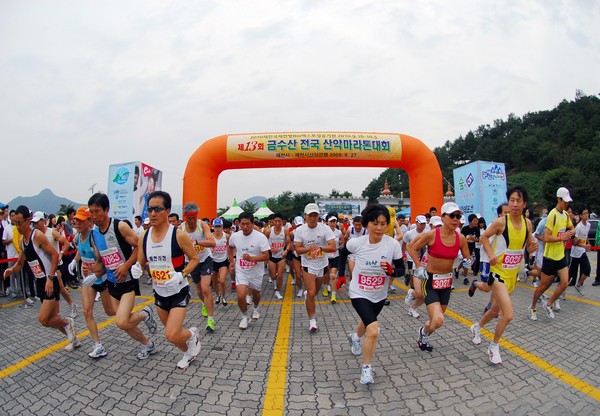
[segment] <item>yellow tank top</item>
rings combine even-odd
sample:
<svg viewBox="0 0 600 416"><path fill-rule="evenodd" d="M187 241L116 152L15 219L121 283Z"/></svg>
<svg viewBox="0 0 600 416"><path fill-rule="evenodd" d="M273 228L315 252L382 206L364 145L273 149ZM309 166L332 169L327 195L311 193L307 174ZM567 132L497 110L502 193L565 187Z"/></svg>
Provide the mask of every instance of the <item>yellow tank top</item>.
<svg viewBox="0 0 600 416"><path fill-rule="evenodd" d="M498 260L496 264L490 267L490 271L508 278L516 278L524 253L524 248L527 236L527 223L524 217L521 217L521 227L518 231L514 226L508 214L505 217L506 225L502 234L496 236L494 244L494 253Z"/></svg>

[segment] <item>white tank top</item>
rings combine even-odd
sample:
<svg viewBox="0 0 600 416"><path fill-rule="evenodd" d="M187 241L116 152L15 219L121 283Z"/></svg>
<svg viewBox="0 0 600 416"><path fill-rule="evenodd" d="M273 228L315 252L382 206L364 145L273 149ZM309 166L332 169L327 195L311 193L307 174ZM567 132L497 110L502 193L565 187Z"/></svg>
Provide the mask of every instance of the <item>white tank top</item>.
<svg viewBox="0 0 600 416"><path fill-rule="evenodd" d="M183 229L189 237L193 240L201 241L205 241L206 239L202 229L202 221L198 220L197 222L197 226L195 231L190 233L187 229L185 222L183 225ZM197 253L199 258L199 262L201 263L205 260L212 255L211 248L197 245L194 244L194 248Z"/></svg>

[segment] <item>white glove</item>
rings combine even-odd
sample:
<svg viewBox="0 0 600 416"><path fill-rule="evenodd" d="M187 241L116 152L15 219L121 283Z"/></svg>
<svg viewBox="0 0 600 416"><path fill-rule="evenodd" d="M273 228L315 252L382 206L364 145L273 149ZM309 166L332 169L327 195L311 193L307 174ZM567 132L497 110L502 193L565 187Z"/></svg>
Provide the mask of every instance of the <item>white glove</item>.
<svg viewBox="0 0 600 416"><path fill-rule="evenodd" d="M428 279L428 276L424 266L422 266L415 269L413 275L419 279L423 281Z"/></svg>
<svg viewBox="0 0 600 416"><path fill-rule="evenodd" d="M74 259L69 263L68 268L69 273L75 276L77 275L77 261Z"/></svg>
<svg viewBox="0 0 600 416"><path fill-rule="evenodd" d="M90 287L95 283L98 278L95 274L91 274L89 275L84 277L82 281L82 283L84 286L88 286Z"/></svg>
<svg viewBox="0 0 600 416"><path fill-rule="evenodd" d="M470 269L472 267L472 263L470 259L469 258L465 258L464 260L463 258L462 266L466 269Z"/></svg>
<svg viewBox="0 0 600 416"><path fill-rule="evenodd" d="M178 287L181 283L185 281L185 279L182 273L180 272L170 272L171 279L167 281L164 285L165 288L170 289L174 289Z"/></svg>
<svg viewBox="0 0 600 416"><path fill-rule="evenodd" d="M143 272L142 266L141 266L139 262L137 262L132 266L131 271L132 278L137 280L138 279L142 276Z"/></svg>

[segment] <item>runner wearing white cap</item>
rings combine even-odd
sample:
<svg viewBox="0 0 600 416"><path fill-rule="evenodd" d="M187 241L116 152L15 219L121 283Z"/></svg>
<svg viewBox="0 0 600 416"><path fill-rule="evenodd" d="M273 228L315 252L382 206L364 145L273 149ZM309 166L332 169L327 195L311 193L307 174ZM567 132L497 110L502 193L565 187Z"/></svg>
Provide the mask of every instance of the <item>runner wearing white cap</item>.
<svg viewBox="0 0 600 416"><path fill-rule="evenodd" d="M285 259L291 247L291 239L289 231L283 228L282 214L277 213L272 214L272 220L273 226L266 229L264 233L268 240L270 245L270 254L268 266L270 278L275 282L275 296L278 301L284 298L281 294L283 286L283 275L285 268Z"/></svg>
<svg viewBox="0 0 600 416"><path fill-rule="evenodd" d="M427 222L426 217L422 215L419 215L415 218L416 222L416 228L410 230L404 234L402 244L402 251L406 253L407 267L407 271L411 277L409 284L410 286L405 298L405 303L409 306L408 315L418 319L420 315L416 310L423 302L422 291L420 285L420 280L412 276L413 266L413 260L409 253L406 250L407 246L424 232ZM423 253L419 253L419 256L422 257Z"/></svg>
<svg viewBox="0 0 600 416"><path fill-rule="evenodd" d="M329 284L324 287L323 292L323 296L328 297L331 290L331 296L330 300L334 305L337 301L337 297L336 284L338 275L339 261L339 256L340 240L342 236L342 232L337 228L338 216L334 214L329 214L327 217L327 224L331 229L334 235L336 248L335 252L326 254L328 261L328 267L327 272Z"/></svg>
<svg viewBox="0 0 600 416"><path fill-rule="evenodd" d="M434 331L443 325L445 312L450 298L453 274L452 270L454 261L460 249L464 257L469 258L469 252L466 238L457 229L462 213L457 204L450 202L444 204L441 209L443 226L428 232L412 244L407 247L416 267L414 276L421 280L424 298L429 318L427 322L419 330L418 347L425 352L433 350L428 338ZM423 266L419 253L426 245L428 249L426 270Z"/></svg>
<svg viewBox="0 0 600 416"><path fill-rule="evenodd" d="M319 221L320 211L316 203L310 203L306 205L304 212L306 224L296 230L294 237L294 244L296 251L301 257L304 283L306 287L305 296L305 303L309 321L309 332L316 332L318 327L315 315L315 297L321 286L324 276L325 269L328 265L328 260L324 253L332 253L336 251L335 236L329 227Z"/></svg>

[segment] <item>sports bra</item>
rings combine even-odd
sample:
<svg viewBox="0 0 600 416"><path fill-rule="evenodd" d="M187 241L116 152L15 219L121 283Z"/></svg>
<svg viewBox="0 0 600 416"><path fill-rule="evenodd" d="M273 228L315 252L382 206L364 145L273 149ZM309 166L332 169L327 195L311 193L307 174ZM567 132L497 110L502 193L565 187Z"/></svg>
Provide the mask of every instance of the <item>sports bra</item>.
<svg viewBox="0 0 600 416"><path fill-rule="evenodd" d="M437 228L436 230L434 243L428 246L428 255L431 257L442 259L452 260L456 258L460 247L460 238L458 232L455 231L456 240L453 246L448 246L444 245L441 239L440 232L440 228Z"/></svg>

